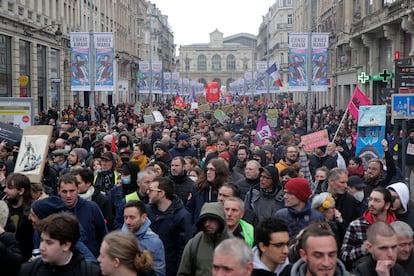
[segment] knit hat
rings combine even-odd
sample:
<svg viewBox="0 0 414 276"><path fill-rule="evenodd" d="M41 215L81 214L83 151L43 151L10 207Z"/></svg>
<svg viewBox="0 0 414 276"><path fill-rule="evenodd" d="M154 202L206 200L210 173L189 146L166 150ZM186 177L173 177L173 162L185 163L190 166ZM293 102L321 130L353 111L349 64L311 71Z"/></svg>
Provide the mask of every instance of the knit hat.
<svg viewBox="0 0 414 276"><path fill-rule="evenodd" d="M293 178L287 182L284 187L284 189L295 195L298 199L304 202L308 201L311 194L311 191L309 183L306 179L302 178Z"/></svg>
<svg viewBox="0 0 414 276"><path fill-rule="evenodd" d="M206 152L213 151L217 151L217 147L215 146L207 146L206 148Z"/></svg>
<svg viewBox="0 0 414 276"><path fill-rule="evenodd" d="M154 149L157 149L158 148L165 152L168 152L168 148L167 145L166 145L162 143L159 143L155 145Z"/></svg>
<svg viewBox="0 0 414 276"><path fill-rule="evenodd" d="M82 161L86 159L88 155L88 154L87 150L83 148L75 148L71 150L76 154L79 161Z"/></svg>
<svg viewBox="0 0 414 276"><path fill-rule="evenodd" d="M398 182L391 185L387 186L387 189L391 189L395 191L398 195L399 198L401 202L401 206L403 207L404 211L404 213L407 212L407 205L409 201L409 191L408 187L405 183L401 182Z"/></svg>
<svg viewBox="0 0 414 276"><path fill-rule="evenodd" d="M222 152L217 156L223 158L226 162L230 163L230 154L228 152L224 151Z"/></svg>
<svg viewBox="0 0 414 276"><path fill-rule="evenodd" d="M182 133L184 134L181 134L179 135L177 140L179 141L180 140L190 141L190 137L186 134Z"/></svg>
<svg viewBox="0 0 414 276"><path fill-rule="evenodd" d="M322 212L328 209L336 207L335 206L335 200L331 194L327 192L322 192L322 193L314 195L314 196L312 200L311 208L319 211Z"/></svg>
<svg viewBox="0 0 414 276"><path fill-rule="evenodd" d="M43 219L47 217L52 214L62 212L66 210L66 208L65 204L61 198L56 196L51 196L49 197L35 201L32 203L31 208L36 215L39 219Z"/></svg>
<svg viewBox="0 0 414 276"><path fill-rule="evenodd" d="M261 148L265 151L268 151L272 153L274 153L274 147L270 145L265 145Z"/></svg>
<svg viewBox="0 0 414 276"><path fill-rule="evenodd" d="M2 200L0 200L0 226L4 228L6 226L9 214L9 210L8 206L6 202Z"/></svg>

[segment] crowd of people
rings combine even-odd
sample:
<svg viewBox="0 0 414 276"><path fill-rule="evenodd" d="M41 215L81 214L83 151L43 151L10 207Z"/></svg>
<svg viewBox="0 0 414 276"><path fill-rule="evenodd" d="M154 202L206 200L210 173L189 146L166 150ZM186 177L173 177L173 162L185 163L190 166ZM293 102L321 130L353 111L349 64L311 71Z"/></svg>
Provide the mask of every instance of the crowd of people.
<svg viewBox="0 0 414 276"><path fill-rule="evenodd" d="M52 109L39 115L36 123L53 126L53 132L40 183L32 183L26 174L13 172L20 144L10 145L3 141L0 145L0 261L6 275L160 275L293 275L414 275L413 246L414 211L410 198L409 186L401 172L401 163L394 160L393 145L401 142L391 134L382 141L384 159L370 159L366 165L356 155L357 122L349 115L342 120L343 111L328 107L313 111L311 132L327 129L333 142L305 151L300 138L308 132L304 106L286 100L265 103L242 102L234 104L234 112L225 120L218 120L209 112L201 114L188 110L174 110L172 102L155 103L153 108L161 112L165 118L163 122L149 125L145 124L144 115L148 109L143 106L140 111L130 105L98 106L93 116L91 108L69 107L59 113ZM256 129L260 116L265 114L266 108L278 108L278 125L276 135L255 143ZM406 152L408 174L414 167L414 153ZM414 130L409 130L407 143L414 143ZM216 103L210 110L221 108Z"/></svg>

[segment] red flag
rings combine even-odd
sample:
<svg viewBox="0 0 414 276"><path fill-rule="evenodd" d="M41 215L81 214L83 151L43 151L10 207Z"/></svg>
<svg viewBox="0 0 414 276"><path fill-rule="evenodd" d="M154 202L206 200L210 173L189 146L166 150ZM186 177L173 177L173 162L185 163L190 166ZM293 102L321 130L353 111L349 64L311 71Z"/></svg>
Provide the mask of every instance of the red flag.
<svg viewBox="0 0 414 276"><path fill-rule="evenodd" d="M354 93L348 105L348 110L355 120L358 120L358 115L360 105L361 106L371 105L371 102L369 98L365 96L359 88L360 87L356 86Z"/></svg>
<svg viewBox="0 0 414 276"><path fill-rule="evenodd" d="M178 92L176 96L175 95L174 107L175 109L184 110L186 106L186 104L180 95L178 95Z"/></svg>
<svg viewBox="0 0 414 276"><path fill-rule="evenodd" d="M115 141L115 137L113 133L112 135L111 146L111 151L116 154L117 154L117 149Z"/></svg>

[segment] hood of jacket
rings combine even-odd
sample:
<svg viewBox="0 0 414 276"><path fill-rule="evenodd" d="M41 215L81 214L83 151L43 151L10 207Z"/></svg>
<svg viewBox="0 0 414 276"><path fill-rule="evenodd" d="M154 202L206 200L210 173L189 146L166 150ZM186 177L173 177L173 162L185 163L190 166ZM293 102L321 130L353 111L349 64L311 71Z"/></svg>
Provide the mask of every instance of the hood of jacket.
<svg viewBox="0 0 414 276"><path fill-rule="evenodd" d="M146 218L145 222L143 223L138 231L134 233L138 240L139 240L145 235L149 228L151 224L151 222L149 218ZM122 226L121 230L124 232L128 232L129 230L126 225L125 222Z"/></svg>
<svg viewBox="0 0 414 276"><path fill-rule="evenodd" d="M387 185L387 189L391 189L395 191L398 195L399 198L401 202L401 206L403 207L405 214L407 211L407 205L409 201L409 191L408 187L405 183L399 182L398 182L388 186Z"/></svg>
<svg viewBox="0 0 414 276"><path fill-rule="evenodd" d="M369 222L369 224L371 224L375 223L375 221L373 217L371 212L368 210L366 210L363 215L363 218ZM396 219L396 214L395 216L394 212L387 212L386 223L389 224L395 221Z"/></svg>
<svg viewBox="0 0 414 276"><path fill-rule="evenodd" d="M298 260L298 261L293 264L290 275L301 276L305 276L307 271L307 263L305 262L301 259ZM343 263L338 259L337 258L337 262L335 271L334 275L336 276L340 276L349 275Z"/></svg>
<svg viewBox="0 0 414 276"><path fill-rule="evenodd" d="M199 218L196 224L198 230L203 231L204 229L204 224L203 226L204 219L209 218L214 218L218 220L220 224L220 227L218 233L223 233L227 231L226 226L224 210L224 208L222 204L218 202L206 202L202 207Z"/></svg>
<svg viewBox="0 0 414 276"><path fill-rule="evenodd" d="M256 245L252 250L253 252L253 261L254 269L259 269L267 271L270 271L269 268L261 261L259 251ZM276 270L270 272L276 273L276 275L280 275L278 274L283 271L285 267L289 265L289 260L287 256L285 262L286 263L277 266Z"/></svg>

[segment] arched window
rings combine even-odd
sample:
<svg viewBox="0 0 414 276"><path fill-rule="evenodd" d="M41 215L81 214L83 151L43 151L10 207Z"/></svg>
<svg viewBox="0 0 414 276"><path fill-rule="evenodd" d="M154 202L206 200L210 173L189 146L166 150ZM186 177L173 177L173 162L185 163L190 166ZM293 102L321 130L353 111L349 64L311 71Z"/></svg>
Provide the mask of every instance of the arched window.
<svg viewBox="0 0 414 276"><path fill-rule="evenodd" d="M221 70L221 57L218 55L214 55L212 58L212 69L213 71L217 71Z"/></svg>
<svg viewBox="0 0 414 276"><path fill-rule="evenodd" d="M205 71L207 70L207 66L206 57L205 55L199 55L198 58L197 63L198 71Z"/></svg>
<svg viewBox="0 0 414 276"><path fill-rule="evenodd" d="M230 71L235 71L236 69L236 63L235 56L233 55L228 55L227 58L227 70Z"/></svg>

